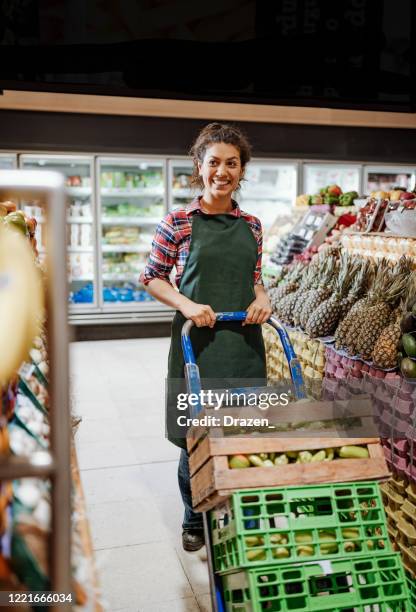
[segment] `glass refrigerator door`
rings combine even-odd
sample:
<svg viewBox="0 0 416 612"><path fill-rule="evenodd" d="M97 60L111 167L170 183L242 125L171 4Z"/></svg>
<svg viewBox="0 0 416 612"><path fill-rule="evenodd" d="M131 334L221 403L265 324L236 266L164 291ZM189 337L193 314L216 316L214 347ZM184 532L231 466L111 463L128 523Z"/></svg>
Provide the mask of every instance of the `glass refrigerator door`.
<svg viewBox="0 0 416 612"><path fill-rule="evenodd" d="M406 189L412 189L411 183L412 177L416 172L416 167L396 166L364 166L364 194L368 195L373 191L389 191L394 189L394 187L402 187Z"/></svg>
<svg viewBox="0 0 416 612"><path fill-rule="evenodd" d="M334 184L338 185L344 192L355 191L360 194L361 186L361 166L357 165L343 164L328 164L306 163L303 166L303 193L311 195L317 194L321 188Z"/></svg>
<svg viewBox="0 0 416 612"><path fill-rule="evenodd" d="M193 170L193 163L189 160L169 160L169 183L170 187L169 196L169 211L185 205L192 201L192 200L199 191L199 190L191 187L190 181Z"/></svg>
<svg viewBox="0 0 416 612"><path fill-rule="evenodd" d="M94 207L92 195L92 178L93 158L67 155L20 155L20 167L41 170L51 170L59 172L64 175L66 187L68 205L67 218L67 256L71 310L77 311L91 308L97 305L97 298L95 268L95 236ZM23 208L28 215L36 218L38 222L36 233L37 247L41 258L45 250L44 216L40 202L32 201L23 203Z"/></svg>
<svg viewBox="0 0 416 612"><path fill-rule="evenodd" d="M154 301L139 282L139 277L145 265L151 246L154 233L157 225L165 213L165 161L158 159L119 158L103 158L98 158L98 174L101 228L100 233L101 245L100 252L102 291L102 302L105 309L125 307L139 309L145 302Z"/></svg>
<svg viewBox="0 0 416 612"><path fill-rule="evenodd" d="M0 170L3 169L11 169L16 168L17 164L17 160L16 155L12 154L0 154Z"/></svg>
<svg viewBox="0 0 416 612"><path fill-rule="evenodd" d="M258 217L266 233L278 217L284 217L291 214L297 191L297 164L286 164L274 162L254 160L247 165L245 176L240 189L234 196L243 210Z"/></svg>

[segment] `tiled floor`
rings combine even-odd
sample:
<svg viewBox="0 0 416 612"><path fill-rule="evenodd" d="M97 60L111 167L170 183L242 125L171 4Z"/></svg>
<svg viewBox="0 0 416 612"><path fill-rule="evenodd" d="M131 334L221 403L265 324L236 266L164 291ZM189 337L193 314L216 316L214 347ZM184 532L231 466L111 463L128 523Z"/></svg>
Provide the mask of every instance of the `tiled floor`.
<svg viewBox="0 0 416 612"><path fill-rule="evenodd" d="M182 505L177 484L177 465L179 450L164 438L164 387L168 346L168 339L149 339L75 343L71 345L71 370L73 411L83 417L76 436L77 450L101 588L106 608L110 612L211 612L207 566L204 560L204 550L196 553L185 553L181 546Z"/></svg>

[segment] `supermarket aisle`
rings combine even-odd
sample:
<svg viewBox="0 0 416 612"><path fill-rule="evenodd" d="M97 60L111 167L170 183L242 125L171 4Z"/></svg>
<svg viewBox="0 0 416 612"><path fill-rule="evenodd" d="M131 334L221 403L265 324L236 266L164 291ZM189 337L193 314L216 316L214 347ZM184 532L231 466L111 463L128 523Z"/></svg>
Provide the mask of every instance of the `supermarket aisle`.
<svg viewBox="0 0 416 612"><path fill-rule="evenodd" d="M73 411L83 417L76 436L77 450L101 586L108 610L112 612L182 612L210 611L208 578L206 563L200 559L202 553L187 553L182 550L181 541L182 505L178 491L176 470L179 450L164 438L164 383L168 338L72 343L71 348L71 370Z"/></svg>

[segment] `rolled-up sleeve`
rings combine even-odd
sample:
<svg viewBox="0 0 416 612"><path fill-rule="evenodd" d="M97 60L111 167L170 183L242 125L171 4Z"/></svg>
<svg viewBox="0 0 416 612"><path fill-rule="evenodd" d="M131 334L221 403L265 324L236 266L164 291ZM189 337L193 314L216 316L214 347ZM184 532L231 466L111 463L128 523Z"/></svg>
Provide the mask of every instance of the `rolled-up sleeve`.
<svg viewBox="0 0 416 612"><path fill-rule="evenodd" d="M140 277L139 281L146 286L152 280L156 278L170 282L169 277L172 269L175 264L177 256L177 245L174 219L171 212L161 220L158 225L152 243L152 248L145 267Z"/></svg>
<svg viewBox="0 0 416 612"><path fill-rule="evenodd" d="M263 240L263 236L262 229L260 224L259 232L257 233L256 238L258 247L258 251L257 262L255 271L254 276L254 284L263 284L262 271L262 262Z"/></svg>

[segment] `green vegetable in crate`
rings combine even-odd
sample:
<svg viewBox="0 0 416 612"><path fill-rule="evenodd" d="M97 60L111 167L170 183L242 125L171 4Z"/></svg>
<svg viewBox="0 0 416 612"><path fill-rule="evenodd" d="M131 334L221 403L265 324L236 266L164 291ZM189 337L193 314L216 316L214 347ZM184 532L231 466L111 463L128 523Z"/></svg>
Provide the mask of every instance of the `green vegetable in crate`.
<svg viewBox="0 0 416 612"><path fill-rule="evenodd" d="M349 445L345 445L347 446L342 446L338 452L340 458L358 458L356 459L365 458L369 458L369 452L367 448L361 446Z"/></svg>
<svg viewBox="0 0 416 612"><path fill-rule="evenodd" d="M260 536L248 536L246 537L245 538L245 542L248 547L251 547L261 545L264 543L264 539Z"/></svg>
<svg viewBox="0 0 416 612"><path fill-rule="evenodd" d="M312 456L311 462L319 462L324 461L326 457L326 453L325 450L321 450L317 452Z"/></svg>
<svg viewBox="0 0 416 612"><path fill-rule="evenodd" d="M295 534L295 542L301 544L305 544L309 543L313 541L313 536L312 532L298 532L296 533Z"/></svg>
<svg viewBox="0 0 416 612"><path fill-rule="evenodd" d="M262 467L263 465L263 460L259 457L261 456L254 454L252 454L248 456L249 463L256 467Z"/></svg>
<svg viewBox="0 0 416 612"><path fill-rule="evenodd" d="M326 456L325 461L332 461L334 458L334 449L332 448L327 448L326 450L325 448Z"/></svg>
<svg viewBox="0 0 416 612"><path fill-rule="evenodd" d="M293 459L297 459L299 452L300 451L286 451L286 454L288 458Z"/></svg>
<svg viewBox="0 0 416 612"><path fill-rule="evenodd" d="M296 550L298 556L305 557L314 555L315 550L313 546L304 545L302 546L298 546Z"/></svg>
<svg viewBox="0 0 416 612"><path fill-rule="evenodd" d="M274 558L283 559L281 558L286 558L290 557L290 553L288 549L284 547L278 547L274 549L272 549L272 554Z"/></svg>
<svg viewBox="0 0 416 612"><path fill-rule="evenodd" d="M248 551L246 554L248 562L249 561L254 561L265 560L266 558L266 552L263 548L258 550L254 550Z"/></svg>
<svg viewBox="0 0 416 612"><path fill-rule="evenodd" d="M313 456L311 452L309 451L300 451L298 457L296 461L296 463L310 463L312 459Z"/></svg>
<svg viewBox="0 0 416 612"><path fill-rule="evenodd" d="M229 467L232 469L237 469L250 467L250 462L248 458L244 455L233 455L229 460Z"/></svg>
<svg viewBox="0 0 416 612"><path fill-rule="evenodd" d="M335 542L328 542L320 544L320 553L324 555L333 554L337 553L339 550L338 544Z"/></svg>
<svg viewBox="0 0 416 612"><path fill-rule="evenodd" d="M286 454L284 454L277 456L274 460L274 465L281 465L288 464L289 462L289 460Z"/></svg>
<svg viewBox="0 0 416 612"><path fill-rule="evenodd" d="M349 539L355 539L359 537L359 529L353 528L345 528L343 529L342 530L342 534L344 538Z"/></svg>

